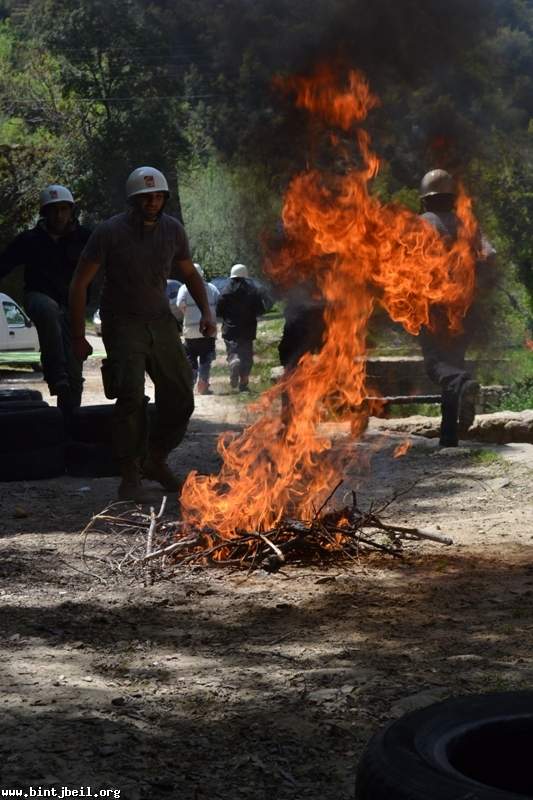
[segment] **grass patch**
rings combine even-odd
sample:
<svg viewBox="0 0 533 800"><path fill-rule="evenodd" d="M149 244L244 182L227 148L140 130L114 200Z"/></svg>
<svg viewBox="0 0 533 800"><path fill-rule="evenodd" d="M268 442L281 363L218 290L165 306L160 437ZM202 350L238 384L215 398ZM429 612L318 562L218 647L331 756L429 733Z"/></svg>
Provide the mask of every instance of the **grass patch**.
<svg viewBox="0 0 533 800"><path fill-rule="evenodd" d="M490 449L479 449L471 451L470 458L475 465L486 466L505 463L504 460L500 454Z"/></svg>
<svg viewBox="0 0 533 800"><path fill-rule="evenodd" d="M401 418L414 415L418 415L432 417L441 417L441 408L440 403L425 403L423 404L393 405L390 406L390 418Z"/></svg>

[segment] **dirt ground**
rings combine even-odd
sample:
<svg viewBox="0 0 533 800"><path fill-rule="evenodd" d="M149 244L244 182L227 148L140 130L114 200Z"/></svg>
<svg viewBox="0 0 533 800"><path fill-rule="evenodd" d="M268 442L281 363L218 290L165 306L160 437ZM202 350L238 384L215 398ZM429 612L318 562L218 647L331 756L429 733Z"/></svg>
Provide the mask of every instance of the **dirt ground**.
<svg viewBox="0 0 533 800"><path fill-rule="evenodd" d="M353 800L356 760L373 731L406 711L454 694L529 687L533 682L533 514L532 509L533 445L439 449L434 440L412 437L412 449L400 460L391 457L402 436L374 432L371 426L363 441L353 446L356 466L337 495L357 487L361 508L415 483L387 512L393 520L432 528L454 538L452 547L427 542L407 545L402 560L375 553L346 566L327 569L290 567L274 577L261 571L248 575L228 568L195 568L148 587L130 579L99 581L84 572L79 532L114 496L117 479L72 478L0 484L2 652L0 658L2 725L0 740L0 788L62 788L112 789L127 800L239 800ZM172 458L179 469L217 470L216 437L221 430L242 425L244 408L220 378L214 381L215 396L199 398L187 438ZM85 402L102 402L97 360L90 362ZM42 387L29 372L16 378L19 385ZM176 519L178 503L171 499L166 513Z"/></svg>

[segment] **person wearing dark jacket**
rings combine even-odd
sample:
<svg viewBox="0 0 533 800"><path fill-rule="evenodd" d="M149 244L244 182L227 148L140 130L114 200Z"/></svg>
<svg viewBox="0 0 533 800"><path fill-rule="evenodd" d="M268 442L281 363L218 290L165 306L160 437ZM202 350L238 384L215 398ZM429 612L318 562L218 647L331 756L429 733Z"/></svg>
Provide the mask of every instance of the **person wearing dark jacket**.
<svg viewBox="0 0 533 800"><path fill-rule="evenodd" d="M75 217L74 199L69 189L59 184L51 184L40 193L40 205L41 217L36 226L17 235L0 256L0 279L19 266L24 266L24 303L26 311L36 326L39 338L43 373L51 395L57 396L57 405L66 412L80 405L83 385L82 364L72 355L71 336L68 312L68 298L69 286L80 255L92 231L80 224Z"/></svg>
<svg viewBox="0 0 533 800"><path fill-rule="evenodd" d="M256 337L257 327L257 318L266 312L265 302L260 291L248 277L248 268L242 264L235 264L231 269L229 282L223 290L217 302L216 309L217 316L223 319L222 335L226 345L227 359L230 369L230 384L232 388L238 388L242 392L249 392L249 377L253 364L253 342Z"/></svg>

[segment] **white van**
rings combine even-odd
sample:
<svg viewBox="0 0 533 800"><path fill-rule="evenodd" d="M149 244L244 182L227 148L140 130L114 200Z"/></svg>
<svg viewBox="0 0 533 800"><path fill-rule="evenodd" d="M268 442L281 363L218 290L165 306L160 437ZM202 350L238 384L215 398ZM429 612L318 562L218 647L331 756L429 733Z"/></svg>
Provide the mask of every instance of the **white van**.
<svg viewBox="0 0 533 800"><path fill-rule="evenodd" d="M37 331L33 323L22 309L14 300L4 293L0 293L0 352L16 351L21 352L39 352L39 343Z"/></svg>

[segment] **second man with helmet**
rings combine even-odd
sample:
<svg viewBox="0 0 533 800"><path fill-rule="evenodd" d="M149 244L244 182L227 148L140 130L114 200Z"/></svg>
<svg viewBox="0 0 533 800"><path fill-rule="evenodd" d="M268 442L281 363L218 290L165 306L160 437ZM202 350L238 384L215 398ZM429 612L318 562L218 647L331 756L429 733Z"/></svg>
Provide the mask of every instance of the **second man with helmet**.
<svg viewBox="0 0 533 800"><path fill-rule="evenodd" d="M163 211L170 192L164 174L151 167L140 167L131 173L125 185L129 209L105 221L96 228L83 252L71 286L70 299L74 352L81 361L90 354L90 346L85 338L85 291L101 268L104 272L100 307L103 340L107 353L104 378L107 397L116 397L113 433L113 450L121 469L120 499L144 502L151 499L141 485L142 477L159 482L167 491L179 491L180 482L167 465L167 456L181 441L194 407L191 370L178 336L176 321L171 313L165 291L167 279L175 275L185 282L200 310L199 330L206 336L214 335L214 327L203 282L193 265L184 228L178 220ZM146 400L144 390L146 372L154 382L156 413L154 425L148 429Z"/></svg>
<svg viewBox="0 0 533 800"><path fill-rule="evenodd" d="M76 218L74 198L70 190L61 184L50 184L40 194L40 218L36 226L19 234L0 256L0 279L19 265L24 267L24 305L38 332L44 378L48 385L50 394L57 397L57 405L66 413L80 405L83 385L81 362L73 357L68 312L68 297L69 285L79 257L90 235L90 230L79 224Z"/></svg>

